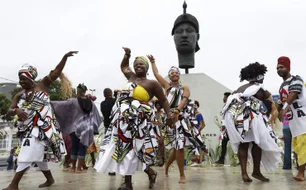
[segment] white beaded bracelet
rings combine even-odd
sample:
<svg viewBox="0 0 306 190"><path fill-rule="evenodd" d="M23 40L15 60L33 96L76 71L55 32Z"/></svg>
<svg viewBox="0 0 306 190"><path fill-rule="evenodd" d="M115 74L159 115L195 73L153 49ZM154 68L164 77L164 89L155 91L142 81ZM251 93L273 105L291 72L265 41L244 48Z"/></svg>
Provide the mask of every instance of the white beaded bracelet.
<svg viewBox="0 0 306 190"><path fill-rule="evenodd" d="M290 105L286 102L285 102L282 108L284 110L288 108L289 106Z"/></svg>

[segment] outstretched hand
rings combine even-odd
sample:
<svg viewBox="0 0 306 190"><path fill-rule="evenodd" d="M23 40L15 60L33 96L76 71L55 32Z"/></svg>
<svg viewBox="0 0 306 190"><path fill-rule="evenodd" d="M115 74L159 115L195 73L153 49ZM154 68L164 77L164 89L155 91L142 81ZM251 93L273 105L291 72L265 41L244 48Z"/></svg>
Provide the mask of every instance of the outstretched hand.
<svg viewBox="0 0 306 190"><path fill-rule="evenodd" d="M154 63L155 61L155 60L154 56L150 54L151 55L147 55L148 58L151 63Z"/></svg>
<svg viewBox="0 0 306 190"><path fill-rule="evenodd" d="M168 114L166 120L166 125L170 126L172 129L174 126L175 121L173 117L173 115L169 114Z"/></svg>
<svg viewBox="0 0 306 190"><path fill-rule="evenodd" d="M66 57L68 57L66 58L73 56L75 56L73 55L78 53L78 51L71 51L67 53L63 56Z"/></svg>
<svg viewBox="0 0 306 190"><path fill-rule="evenodd" d="M132 51L128 48L127 47L123 47L124 50L126 55L130 56L131 52Z"/></svg>

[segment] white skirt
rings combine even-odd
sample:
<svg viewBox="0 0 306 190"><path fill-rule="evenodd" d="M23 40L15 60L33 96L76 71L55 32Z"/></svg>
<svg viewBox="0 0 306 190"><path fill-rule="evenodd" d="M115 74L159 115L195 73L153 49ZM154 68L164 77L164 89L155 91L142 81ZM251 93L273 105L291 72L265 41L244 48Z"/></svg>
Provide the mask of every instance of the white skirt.
<svg viewBox="0 0 306 190"><path fill-rule="evenodd" d="M113 141L109 141L111 142L104 148L104 152L100 152L96 162L95 167L96 171L102 173L115 172L120 174L121 175L132 175L137 171L144 171L146 168L146 164L141 161L137 156L134 150L129 151L129 152L120 163L113 159L112 157L115 151L116 145L117 144Z"/></svg>
<svg viewBox="0 0 306 190"><path fill-rule="evenodd" d="M40 140L37 138L33 136L31 137L22 139L22 141L20 145L20 151L18 155L18 162L21 163L23 162L28 163L37 162L41 162L44 160L45 146L45 142Z"/></svg>
<svg viewBox="0 0 306 190"><path fill-rule="evenodd" d="M233 115L228 112L225 114L225 120L224 120L227 131L233 151L237 154L240 143L244 143L253 142L259 146L262 150L262 157L261 162L267 172L270 172L278 168L279 164L282 163L281 156L281 148L277 144L274 138L269 134L273 130L265 125L262 114L253 114L254 116L251 123L251 128L245 134L243 139L237 130L233 120ZM252 143L250 143L249 150L249 158L252 158L251 153Z"/></svg>

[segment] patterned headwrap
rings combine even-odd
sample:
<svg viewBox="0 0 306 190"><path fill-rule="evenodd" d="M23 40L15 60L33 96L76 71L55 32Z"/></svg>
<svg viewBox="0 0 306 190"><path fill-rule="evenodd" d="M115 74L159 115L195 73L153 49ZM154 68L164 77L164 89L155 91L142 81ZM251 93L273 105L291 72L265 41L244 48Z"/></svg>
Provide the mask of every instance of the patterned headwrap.
<svg viewBox="0 0 306 190"><path fill-rule="evenodd" d="M38 75L37 70L36 68L28 64L23 64L21 68L18 72L19 77L20 75L24 76L29 79L33 81L36 79L37 75Z"/></svg>
<svg viewBox="0 0 306 190"><path fill-rule="evenodd" d="M169 77L170 75L173 70L179 73L179 76L181 74L179 68L178 68L174 66L173 66L169 69L168 74Z"/></svg>
<svg viewBox="0 0 306 190"><path fill-rule="evenodd" d="M77 92L84 92L84 94L87 90L87 87L82 83L83 84L79 84L77 87Z"/></svg>
<svg viewBox="0 0 306 190"><path fill-rule="evenodd" d="M149 64L147 58L144 56L138 56L135 58L135 62L134 60L133 66L135 67L136 62L139 61L140 61L145 64L146 69L148 70L149 68Z"/></svg>

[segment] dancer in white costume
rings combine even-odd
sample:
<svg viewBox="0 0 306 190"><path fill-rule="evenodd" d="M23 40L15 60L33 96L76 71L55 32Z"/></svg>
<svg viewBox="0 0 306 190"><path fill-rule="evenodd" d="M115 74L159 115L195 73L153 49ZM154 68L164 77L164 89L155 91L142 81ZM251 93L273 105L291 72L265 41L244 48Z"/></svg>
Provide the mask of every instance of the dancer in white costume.
<svg viewBox="0 0 306 190"><path fill-rule="evenodd" d="M262 181L269 181L269 179L263 176L260 170L260 163L264 166L267 171L271 171L277 168L279 163L281 163L281 151L276 142L277 140L271 127L267 115L272 115L270 120L274 120L277 116L277 111L275 106L273 103L270 92L265 89L262 84L263 83L264 75L267 71L266 66L260 64L256 62L249 65L241 70L240 79L242 81L246 80L250 82L241 86L230 96L229 96L226 104L221 112L225 119L225 124L233 150L236 154L238 151L238 156L241 166L242 178L244 182L250 182L252 181L248 175L246 170L249 146L251 150L249 153L251 154L253 161L253 171L252 176ZM263 104L267 107L268 111L264 108Z"/></svg>
<svg viewBox="0 0 306 190"><path fill-rule="evenodd" d="M176 160L179 169L180 177L179 183L184 183L186 182L184 170L184 148L188 146L189 154L194 155L200 155L200 150L201 148L205 149L205 145L200 133L195 124L197 122L194 110L193 105L187 105L191 102L189 98L190 96L190 92L189 87L181 84L180 81L180 72L178 67L172 66L168 72L168 76L171 82L166 81L159 73L158 69L155 62L155 58L151 55L147 55L151 63L153 72L155 77L164 89L166 92L168 101L176 122L174 128L171 126L165 126L165 145L166 149L172 149L169 157L165 165L165 177L168 177L168 170L171 164Z"/></svg>
<svg viewBox="0 0 306 190"><path fill-rule="evenodd" d="M173 121L170 112L170 107L161 87L158 82L154 80L150 80L146 78L149 67L146 57L136 57L134 64L135 74L129 66L130 49L124 47L125 55L121 64L121 70L128 80L128 84L126 85L125 89L118 93L118 98L113 108L111 115L111 122L100 148L100 152L98 160L94 168L99 172L107 173L108 172L115 172L125 176L125 181L118 190L129 190L133 189L132 184L132 176L136 170L145 171L148 175L150 184L148 188L152 188L156 181L157 173L149 167L154 164L155 156L155 150L158 146L158 142L156 136L160 135L158 126L153 124L155 118L153 108L149 105L149 101L155 96L157 97L165 111L167 116L166 123L173 126Z"/></svg>
<svg viewBox="0 0 306 190"><path fill-rule="evenodd" d="M36 83L37 69L30 65L24 64L18 73L19 77L19 83L23 89L22 91L16 94L8 111L7 115L17 115L18 117L17 125L18 131L17 135L21 143L19 147L20 151L18 155L18 167L15 175L10 185L5 189L7 190L18 189L18 185L23 175L27 169L34 161L47 179L47 181L38 187L44 187L51 186L54 182L50 169L48 168L47 161L49 161L50 155L48 150L52 149L52 152L57 160L61 160L62 155L66 154L64 143L62 140L62 136L51 105L49 96L47 92L50 86L61 74L65 66L67 59L77 53L77 51L71 51L64 55L64 56L60 62L50 74L44 77L40 82Z"/></svg>

